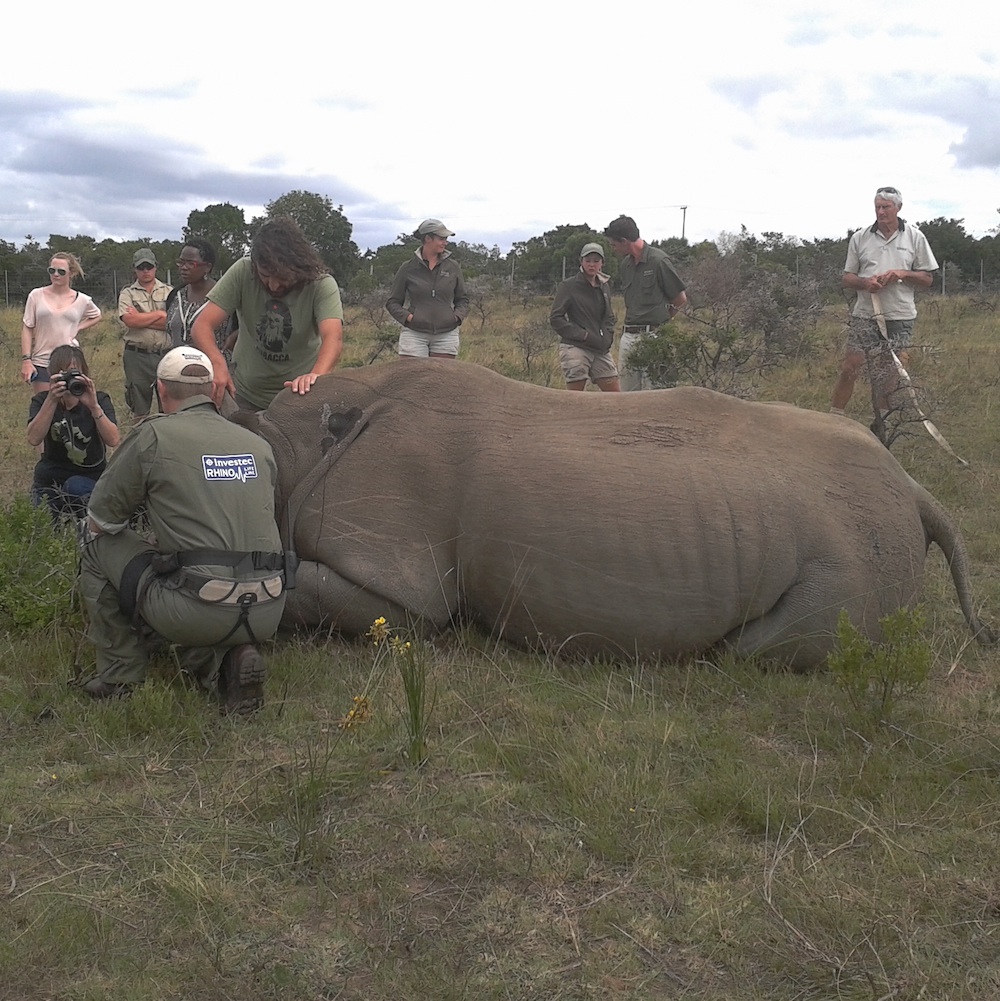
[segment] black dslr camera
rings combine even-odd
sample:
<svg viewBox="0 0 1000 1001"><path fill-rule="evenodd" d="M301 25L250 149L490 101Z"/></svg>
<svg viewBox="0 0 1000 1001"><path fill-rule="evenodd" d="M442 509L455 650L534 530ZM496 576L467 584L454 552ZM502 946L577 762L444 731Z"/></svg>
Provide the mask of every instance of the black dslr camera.
<svg viewBox="0 0 1000 1001"><path fill-rule="evenodd" d="M67 392L76 397L81 397L87 390L87 386L80 371L75 369L70 369L53 376L53 381L58 381L65 384Z"/></svg>

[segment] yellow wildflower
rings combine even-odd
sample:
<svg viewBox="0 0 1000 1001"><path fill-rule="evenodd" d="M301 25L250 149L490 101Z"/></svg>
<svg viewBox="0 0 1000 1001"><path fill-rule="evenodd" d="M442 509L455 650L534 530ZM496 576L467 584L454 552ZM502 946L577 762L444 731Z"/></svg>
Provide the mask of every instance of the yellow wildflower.
<svg viewBox="0 0 1000 1001"><path fill-rule="evenodd" d="M379 645L387 640L390 633L390 629L386 624L386 620L384 616L379 616L373 623L366 635L372 639L374 645Z"/></svg>
<svg viewBox="0 0 1000 1001"><path fill-rule="evenodd" d="M338 726L343 729L349 729L357 723L366 721L370 715L370 709L367 697L363 696L354 696L353 701L354 705L344 717L338 722Z"/></svg>

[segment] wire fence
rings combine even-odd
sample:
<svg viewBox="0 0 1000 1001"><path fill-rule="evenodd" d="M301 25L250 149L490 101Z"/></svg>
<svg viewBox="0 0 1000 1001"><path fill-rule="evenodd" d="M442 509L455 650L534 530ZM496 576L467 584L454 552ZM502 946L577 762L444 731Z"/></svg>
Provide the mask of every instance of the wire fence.
<svg viewBox="0 0 1000 1001"><path fill-rule="evenodd" d="M104 310L116 309L120 290L136 281L133 270L105 269L97 267L87 270L84 278L75 278L72 288L89 296ZM43 269L33 266L20 269L2 270L2 302L5 307L22 308L31 289L49 284L47 275ZM173 267L157 270L157 278L171 285L175 276Z"/></svg>

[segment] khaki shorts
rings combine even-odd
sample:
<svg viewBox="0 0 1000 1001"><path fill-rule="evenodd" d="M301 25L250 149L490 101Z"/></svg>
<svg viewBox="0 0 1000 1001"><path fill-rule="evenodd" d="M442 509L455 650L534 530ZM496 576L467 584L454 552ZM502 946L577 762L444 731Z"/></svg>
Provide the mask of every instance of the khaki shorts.
<svg viewBox="0 0 1000 1001"><path fill-rule="evenodd" d="M559 347L559 359L566 383L585 381L589 378L593 382L618 376L618 370L609 352L600 352L583 347L560 342Z"/></svg>
<svg viewBox="0 0 1000 1001"><path fill-rule="evenodd" d="M401 331L398 344L398 354L403 357L428 357L430 353L456 356L459 348L459 327L449 331L433 334L418 332L405 327Z"/></svg>
<svg viewBox="0 0 1000 1001"><path fill-rule="evenodd" d="M873 318L851 316L848 329L848 349L868 353L877 352L885 349L885 340L880 331L877 321ZM900 320L886 319L886 330L891 347L895 350L904 350L910 346L914 323L913 319Z"/></svg>

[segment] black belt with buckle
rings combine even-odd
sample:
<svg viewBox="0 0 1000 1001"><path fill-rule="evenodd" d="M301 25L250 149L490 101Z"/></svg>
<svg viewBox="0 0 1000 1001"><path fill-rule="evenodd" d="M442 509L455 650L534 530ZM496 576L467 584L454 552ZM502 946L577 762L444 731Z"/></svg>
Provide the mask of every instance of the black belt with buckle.
<svg viewBox="0 0 1000 1001"><path fill-rule="evenodd" d="M628 333L654 332L659 329L659 325L649 324L625 324L623 327L623 332Z"/></svg>
<svg viewBox="0 0 1000 1001"><path fill-rule="evenodd" d="M129 342L124 343L124 350L136 351L141 353L161 355L165 353L164 349L145 347Z"/></svg>

